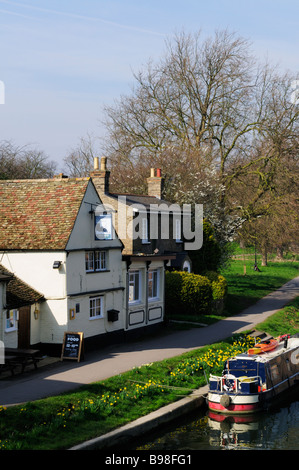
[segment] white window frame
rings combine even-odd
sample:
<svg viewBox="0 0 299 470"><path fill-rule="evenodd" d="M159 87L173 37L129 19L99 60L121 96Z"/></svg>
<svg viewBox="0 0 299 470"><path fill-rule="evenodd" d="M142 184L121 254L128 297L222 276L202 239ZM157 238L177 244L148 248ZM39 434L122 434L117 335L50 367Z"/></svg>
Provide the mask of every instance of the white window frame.
<svg viewBox="0 0 299 470"><path fill-rule="evenodd" d="M18 313L18 309L12 309L6 311L5 326L5 332L8 332L17 330ZM8 322L10 322L10 325L8 325Z"/></svg>
<svg viewBox="0 0 299 470"><path fill-rule="evenodd" d="M107 270L107 258L106 251L104 251L96 250L95 253L94 258L95 266L95 270L96 272L103 271Z"/></svg>
<svg viewBox="0 0 299 470"><path fill-rule="evenodd" d="M86 251L85 254L85 271L88 272L94 272L94 252L90 251Z"/></svg>
<svg viewBox="0 0 299 470"><path fill-rule="evenodd" d="M85 269L86 273L97 272L106 271L107 269L107 255L105 250L91 250L85 252Z"/></svg>
<svg viewBox="0 0 299 470"><path fill-rule="evenodd" d="M148 300L150 301L154 301L159 299L160 297L160 269L150 269L148 272ZM152 288L150 288L150 282L152 282Z"/></svg>
<svg viewBox="0 0 299 470"><path fill-rule="evenodd" d="M130 270L129 273L129 278L128 282L129 286L128 285L129 291L129 302L130 304L139 303L141 302L141 284L142 274L141 270Z"/></svg>
<svg viewBox="0 0 299 470"><path fill-rule="evenodd" d="M103 296L95 296L89 298L89 316L90 320L96 319L103 318Z"/></svg>

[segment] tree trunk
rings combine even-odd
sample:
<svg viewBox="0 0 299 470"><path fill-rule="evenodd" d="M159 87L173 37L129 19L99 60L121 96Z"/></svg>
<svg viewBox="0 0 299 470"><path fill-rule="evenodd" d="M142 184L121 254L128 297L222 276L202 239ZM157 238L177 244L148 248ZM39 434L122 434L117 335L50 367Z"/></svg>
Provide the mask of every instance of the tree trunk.
<svg viewBox="0 0 299 470"><path fill-rule="evenodd" d="M281 246L277 246L277 259L282 260L283 260L283 247Z"/></svg>
<svg viewBox="0 0 299 470"><path fill-rule="evenodd" d="M267 246L264 246L261 251L262 257L261 266L267 266Z"/></svg>

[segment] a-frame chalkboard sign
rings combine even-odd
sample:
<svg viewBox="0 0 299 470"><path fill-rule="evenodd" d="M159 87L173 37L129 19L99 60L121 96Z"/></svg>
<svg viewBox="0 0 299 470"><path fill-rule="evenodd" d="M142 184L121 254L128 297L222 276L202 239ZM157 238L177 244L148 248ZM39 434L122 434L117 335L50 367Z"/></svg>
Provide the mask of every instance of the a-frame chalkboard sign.
<svg viewBox="0 0 299 470"><path fill-rule="evenodd" d="M64 332L64 338L62 347L61 360L67 359L80 361L84 351L83 342L84 341L82 332Z"/></svg>

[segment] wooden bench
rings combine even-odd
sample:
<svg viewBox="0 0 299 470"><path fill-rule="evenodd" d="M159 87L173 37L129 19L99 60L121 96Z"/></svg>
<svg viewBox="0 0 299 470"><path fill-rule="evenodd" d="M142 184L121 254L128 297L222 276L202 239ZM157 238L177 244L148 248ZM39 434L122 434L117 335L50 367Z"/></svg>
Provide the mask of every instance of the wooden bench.
<svg viewBox="0 0 299 470"><path fill-rule="evenodd" d="M0 364L0 374L10 369L11 375L14 375L14 370L16 366L15 361L17 358L17 356L11 355L6 355L5 358L5 362L2 364Z"/></svg>
<svg viewBox="0 0 299 470"><path fill-rule="evenodd" d="M8 364L16 366L20 364L22 368L22 372L24 372L26 366L33 364L36 370L37 368L37 364L40 359L39 355L40 351L39 350L31 349L8 348L7 348L5 348L5 363L7 358L10 358Z"/></svg>

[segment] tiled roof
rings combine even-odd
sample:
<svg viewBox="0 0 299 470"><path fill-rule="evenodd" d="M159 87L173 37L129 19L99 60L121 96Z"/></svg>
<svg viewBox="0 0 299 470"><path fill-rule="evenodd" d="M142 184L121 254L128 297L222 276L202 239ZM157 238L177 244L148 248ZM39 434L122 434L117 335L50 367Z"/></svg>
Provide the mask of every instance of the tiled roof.
<svg viewBox="0 0 299 470"><path fill-rule="evenodd" d="M45 300L43 295L24 282L1 265L0 266L0 274L12 277L7 283L6 292L6 308L18 308L22 306L30 305L36 302L40 301Z"/></svg>
<svg viewBox="0 0 299 470"><path fill-rule="evenodd" d="M172 203L171 202L161 199L158 198L154 196L142 195L129 194L123 193L124 194L118 193L110 193L107 195L115 199L116 199L121 196L121 197L125 198L126 205L133 206L136 204L140 204L144 206L144 207L148 209L153 205L157 205L159 206L163 204L163 205L171 207Z"/></svg>
<svg viewBox="0 0 299 470"><path fill-rule="evenodd" d="M90 178L59 178L39 180L0 180L0 250L27 250L33 249L52 250L65 248L72 230Z"/></svg>

